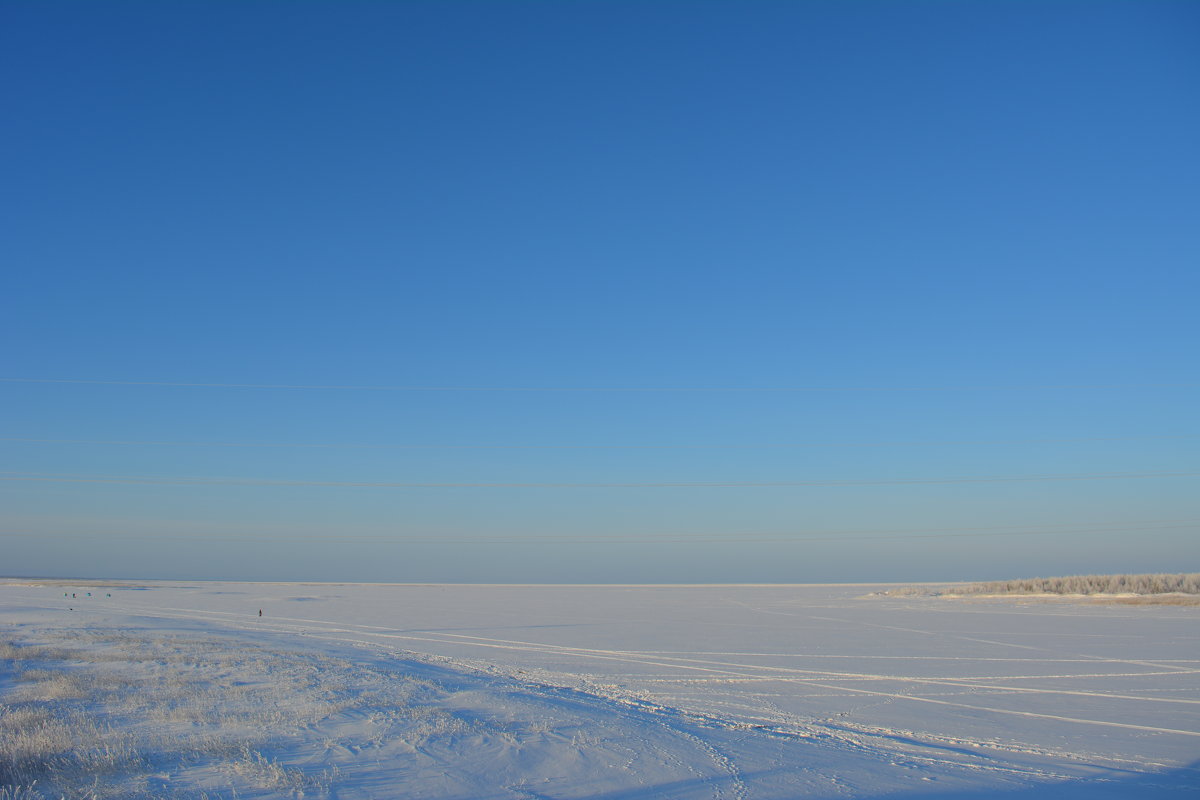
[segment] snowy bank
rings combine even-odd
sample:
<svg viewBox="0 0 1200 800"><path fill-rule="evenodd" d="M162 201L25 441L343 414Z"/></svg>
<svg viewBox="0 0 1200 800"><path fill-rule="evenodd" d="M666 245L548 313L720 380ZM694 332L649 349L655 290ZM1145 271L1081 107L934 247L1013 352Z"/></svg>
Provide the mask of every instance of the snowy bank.
<svg viewBox="0 0 1200 800"><path fill-rule="evenodd" d="M0 739L7 796L232 798L271 797L597 798L1010 797L1049 792L1064 798L1191 797L1200 781L1200 659L1195 610L1187 607L1017 606L1001 601L950 607L932 598L862 597L863 586L573 587L134 582L94 584L25 581L0 583L0 633L10 645L0 653Z"/></svg>

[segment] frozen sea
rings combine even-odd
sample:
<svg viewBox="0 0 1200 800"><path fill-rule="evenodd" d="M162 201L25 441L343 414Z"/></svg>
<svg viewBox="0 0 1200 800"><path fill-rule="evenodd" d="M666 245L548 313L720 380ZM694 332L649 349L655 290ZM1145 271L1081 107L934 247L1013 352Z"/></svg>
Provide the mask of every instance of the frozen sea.
<svg viewBox="0 0 1200 800"><path fill-rule="evenodd" d="M122 731L130 763L99 768L95 796L412 798L973 798L1197 798L1200 790L1200 607L880 596L881 587L861 585L561 586L37 581L12 579L0 583L0 631L18 656L5 661L0 690L7 713L74 714L103 730ZM45 798L79 777L62 770L40 777ZM6 779L13 786L30 782L39 767L35 757Z"/></svg>

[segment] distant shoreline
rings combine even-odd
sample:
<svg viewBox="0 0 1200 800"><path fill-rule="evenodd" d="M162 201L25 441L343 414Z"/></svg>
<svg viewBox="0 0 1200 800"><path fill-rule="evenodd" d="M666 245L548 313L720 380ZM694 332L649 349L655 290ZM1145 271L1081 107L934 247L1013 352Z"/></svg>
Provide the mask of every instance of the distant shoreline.
<svg viewBox="0 0 1200 800"><path fill-rule="evenodd" d="M791 583L749 582L689 583L510 583L425 581L421 582L340 581L288 580L260 580L209 578L98 578L50 576L0 576L0 583L9 585L24 584L77 584L123 586L143 584L182 583L229 583L263 585L320 586L404 586L491 587L604 588L693 588L716 587L811 587L946 586L962 582L948 581L914 582L891 581Z"/></svg>
<svg viewBox="0 0 1200 800"><path fill-rule="evenodd" d="M1080 603L1130 605L1157 605L1200 606L1200 595L1179 593L1143 594L1106 594L1102 593L1088 594L1021 593L987 594L961 594L947 593L935 596L939 599L972 601L977 600L1024 600L1042 602Z"/></svg>

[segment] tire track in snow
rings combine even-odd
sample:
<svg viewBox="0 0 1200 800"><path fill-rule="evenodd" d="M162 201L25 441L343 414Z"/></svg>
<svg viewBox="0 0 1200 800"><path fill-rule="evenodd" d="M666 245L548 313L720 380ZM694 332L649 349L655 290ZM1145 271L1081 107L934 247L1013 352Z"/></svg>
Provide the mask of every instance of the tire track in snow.
<svg viewBox="0 0 1200 800"><path fill-rule="evenodd" d="M668 726L670 730L690 741L697 747L707 754L718 767L729 776L733 800L746 800L748 788L744 781L740 770L732 759L720 751L709 742L676 726ZM720 799L724 797L724 793L718 783L714 781L708 781L714 790L714 798Z"/></svg>
<svg viewBox="0 0 1200 800"><path fill-rule="evenodd" d="M671 738L684 742L687 748L702 753L704 760L711 761L723 778L697 768L696 763L686 759L656 740L645 740L637 751L618 745L631 756L624 768L629 768L637 757L651 753L663 762L691 773L695 779L711 787L713 800L747 800L748 788L736 763L710 743L688 731L682 722L673 724L670 719L692 716L677 709L650 706L637 700L608 696L599 691L593 692L531 681L503 672L485 672L453 658L436 656L431 663L474 674L494 682L498 678L521 687L522 691L549 702L561 702L565 693L578 694L595 707L626 721L633 726L652 724ZM235 613L173 607L141 608L111 604L102 608L78 609L85 613L107 613L118 610L131 616L220 623L237 631L278 633L288 635L304 634L312 638L385 650L385 644L330 634L355 632L340 628L313 631L274 622L259 623L258 619ZM411 657L420 654L391 652L392 656ZM54 606L31 605L48 610L62 610ZM722 785L727 783L732 789L731 796ZM316 620L304 620L309 623L331 624ZM529 787L521 787L522 793L531 794ZM437 755L425 753L433 759ZM401 635L393 638L411 638Z"/></svg>
<svg viewBox="0 0 1200 800"><path fill-rule="evenodd" d="M738 600L729 600L734 604L756 613L794 617L858 625L902 632L960 640L1006 647L1038 651L1045 651L1046 648L967 636L944 631L933 631L854 620L822 616L806 613L789 612L760 608ZM1166 660L1162 662L1124 659L1112 659L1099 656L1092 657L1080 654L1082 660L1105 663L1124 663L1139 666L1148 666L1163 669L1173 669L1171 665L1175 660ZM1073 634L1053 633L1056 638ZM1111 638L1106 635L1101 638ZM1092 634L1078 634L1092 636ZM1099 637L1103 635L1093 635Z"/></svg>
<svg viewBox="0 0 1200 800"><path fill-rule="evenodd" d="M1095 658L1020 658L961 656L934 656L869 654L849 655L821 653L778 653L727 651L697 651L631 650L627 652L643 655L657 655L668 656L673 655L690 656L709 655L739 657L804 658L819 659L880 660L1009 662L1022 663L1095 663ZM1173 663L1200 664L1200 659L1156 659L1163 663Z"/></svg>
<svg viewBox="0 0 1200 800"><path fill-rule="evenodd" d="M141 608L114 604L102 609L84 609L97 612L115 608L137 616L160 617L217 622L246 631L262 630L293 635L299 633L325 640L361 645L382 646L356 638L338 637L327 635L331 633L357 633L352 630L334 627L328 621L296 618L272 618L272 623L260 624L253 618L245 619L243 614L213 610L188 609L173 607ZM598 693L580 692L594 699L616 704L625 715L633 711L639 712L637 722L651 721L669 734L683 739L702 752L729 778L733 800L746 800L748 789L735 762L712 745L678 725L672 725L658 715L647 713L647 708ZM726 796L719 782L696 770L691 764L669 755L668 751L658 748L659 756L684 768L712 787L714 800L722 800ZM315 632L277 624L278 619L328 626L325 630ZM437 642L445 640L409 636L402 634L367 633L363 635ZM542 684L541 696L550 697L564 688ZM448 663L460 669L468 666L451 658L446 658ZM383 630L378 626L353 626ZM675 709L671 709L677 716L685 713ZM525 681L525 689L533 688ZM57 609L47 606L37 606L42 608ZM516 676L504 675L511 680Z"/></svg>
<svg viewBox="0 0 1200 800"><path fill-rule="evenodd" d="M659 666L672 665L682 667L680 662L765 671L778 679L788 679L791 673L799 673L817 679L840 680L845 679L890 681L1006 691L1021 694L1050 694L1095 697L1106 699L1142 701L1200 705L1200 700L1149 697L1062 689L1043 689L981 684L975 679L954 679L899 676L870 673L843 672L767 666L681 657L667 657L666 664L636 658L638 652L565 646L446 633L435 634L460 640L516 645L511 649L521 649L583 657L600 657ZM1175 669L1167 673L1134 673L1130 675L1197 674L1200 670ZM780 671L788 675L776 677ZM1115 660L1115 663L1128 663L1123 660Z"/></svg>
<svg viewBox="0 0 1200 800"><path fill-rule="evenodd" d="M885 675L873 673L855 673L767 666L667 656L666 663L643 660L635 657L643 654L637 652L594 648L585 648L430 631L428 636L422 637L400 633L388 628L354 624L352 628L364 628L382 632L373 635L432 642L446 641L435 637L446 637L462 643L483 647L599 658L660 666L688 667L683 662L765 671L769 680L794 680L791 675L777 675L778 672L798 673L810 676L809 680L877 680L953 686L965 688L976 688L1023 693L1078 695L1110 699L1191 704L1200 704L1200 700L1149 697L1074 690L1048 689L986 685L977 683L975 679L951 679ZM273 618L332 627L335 623L307 618L277 617ZM1193 674L1200 671L1176 668L1167 673L1127 673L1123 675L1132 676L1167 674ZM195 610L174 608L175 611L224 615L236 617L241 616L232 612L209 611L199 612ZM1081 659L1087 663L1145 663L1118 659L1104 660L1098 659ZM903 628L893 629L937 635L936 633ZM326 627L330 630L353 633L350 629ZM861 623L877 627L894 628L890 626ZM1109 677L1112 675L1097 675L1094 677ZM1074 677L1070 676L1046 676L1051 677ZM755 676L740 676L748 679ZM997 679L1010 679L1006 676ZM846 689L858 692L863 690Z"/></svg>
<svg viewBox="0 0 1200 800"><path fill-rule="evenodd" d="M850 693L907 700L993 713L1193 737L1200 737L1200 732L1016 710L992 708L913 695L856 688L827 683L817 676L824 676L824 680L856 677L919 683L942 683L972 688L990 688L979 684L927 679L830 672L771 667L694 659L673 659L654 661L635 657L635 653L603 649L581 648L454 634L435 634L452 639L415 636L411 634L356 631L351 628L333 627L336 623L300 618L273 618L327 626L323 633L345 633L394 639L450 643L454 642L486 648L525 651L636 663L721 674L731 677L752 678L761 676L733 671L734 669L771 670L805 674L804 678L787 675L779 676L777 680L835 689ZM232 622L227 618L243 616L235 613L168 607L137 609L145 616L162 615L163 611L179 612L185 618ZM1064 690L1032 690L1021 687L1027 692L1058 694L1078 694ZM1200 701L1159 698L1155 701L1196 704ZM362 640L321 636L339 641L360 642ZM1002 691L1017 691L1016 687L994 687ZM276 628L277 632L296 633L294 629ZM1102 693L1084 693L1105 698L1115 697ZM256 626L251 622L241 626L253 630ZM1129 697L1134 700L1146 700L1150 698ZM1112 660L1117 663L1132 663L1122 660Z"/></svg>
<svg viewBox="0 0 1200 800"><path fill-rule="evenodd" d="M961 640L1029 650L1043 651L1047 648L972 637L947 632L931 631L872 623L859 620L848 620L840 618L816 616L812 615L802 615L808 618L838 622L842 624L854 624L885 629ZM1138 666L1147 666L1162 669L1174 669L1168 664L1142 660L1124 659L1112 659L1099 656L1091 657L1079 654L1086 660L1108 663L1120 663ZM746 606L746 608L763 613L782 613L780 612L770 612Z"/></svg>

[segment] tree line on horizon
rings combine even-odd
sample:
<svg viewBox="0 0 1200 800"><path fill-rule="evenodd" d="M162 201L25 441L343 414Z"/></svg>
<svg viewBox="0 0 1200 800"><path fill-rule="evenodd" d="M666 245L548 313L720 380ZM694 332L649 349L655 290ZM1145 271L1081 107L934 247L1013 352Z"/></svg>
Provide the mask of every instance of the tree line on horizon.
<svg viewBox="0 0 1200 800"><path fill-rule="evenodd" d="M1137 594L1141 595L1178 593L1187 594L1200 594L1200 573L1181 573L1177 574L1150 574L1086 575L985 582L953 587L943 592L955 594Z"/></svg>

